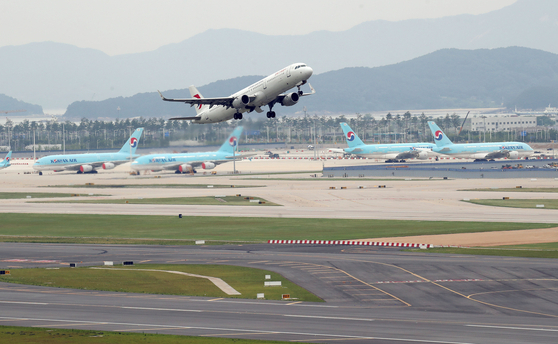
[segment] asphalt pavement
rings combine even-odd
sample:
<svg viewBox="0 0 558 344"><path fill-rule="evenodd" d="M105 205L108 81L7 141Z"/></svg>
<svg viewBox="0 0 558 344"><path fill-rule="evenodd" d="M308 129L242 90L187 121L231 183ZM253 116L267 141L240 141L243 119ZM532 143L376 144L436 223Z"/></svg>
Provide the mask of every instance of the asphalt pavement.
<svg viewBox="0 0 558 344"><path fill-rule="evenodd" d="M227 264L253 267L277 272L324 299L324 303L238 299L221 299L75 290L0 283L1 324L9 325L108 330L311 342L408 343L555 343L558 330L558 269L553 259L505 258L501 257L433 254L421 252L403 252L389 248L298 245L159 246L35 244L0 243L0 265L5 268L46 267L61 267L73 262L84 266L99 265L108 260L118 263L124 260L132 260L136 263L207 264Z"/></svg>

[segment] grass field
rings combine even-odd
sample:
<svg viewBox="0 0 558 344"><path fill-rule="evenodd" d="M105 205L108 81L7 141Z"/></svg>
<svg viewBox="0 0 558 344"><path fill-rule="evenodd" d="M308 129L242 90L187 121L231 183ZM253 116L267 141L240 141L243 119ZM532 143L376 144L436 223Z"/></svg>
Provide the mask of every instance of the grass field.
<svg viewBox="0 0 558 344"><path fill-rule="evenodd" d="M469 189L457 190L460 191L482 191L503 192L525 192L530 193L528 192L549 193L558 193L558 188L480 188L476 189Z"/></svg>
<svg viewBox="0 0 558 344"><path fill-rule="evenodd" d="M546 228L556 227L556 224L479 222L415 221L391 220L275 218L235 217L207 217L185 216L181 219L176 216L93 215L80 214L20 214L0 213L0 240L25 242L29 240L36 242L43 239L51 241L61 236L65 242L73 237L77 242L83 238L121 239L190 240L211 240L224 242L235 241L262 242L273 239L345 240L388 237L461 233Z"/></svg>
<svg viewBox="0 0 558 344"><path fill-rule="evenodd" d="M63 193L48 193L26 192L0 192L0 199L24 199L28 197L26 196L31 196L31 198L44 198L65 197L75 197L75 194ZM103 196L97 194L93 195L85 194L81 194L78 196Z"/></svg>
<svg viewBox="0 0 558 344"><path fill-rule="evenodd" d="M288 342L235 339L211 337L200 337L169 335L163 335L147 333L134 333L103 331L81 330L70 330L54 328L21 327L9 326L0 326L0 340L15 344L51 344L55 343L82 344L133 344L137 343L154 344L227 344L231 343L240 344L263 344L288 343Z"/></svg>
<svg viewBox="0 0 558 344"><path fill-rule="evenodd" d="M70 188L183 188L187 189L198 188L235 188L262 187L265 185L251 185L247 186L239 185L227 185L205 184L95 184L91 185L81 184L69 184L65 185L49 185L45 187L52 187L61 188L65 187Z"/></svg>
<svg viewBox="0 0 558 344"><path fill-rule="evenodd" d="M59 201L36 201L32 203L83 203L106 204L151 204L174 205L221 205L264 206L279 206L279 204L273 203L258 197L246 196L255 200L259 199L262 203L262 204L245 199L245 196L227 196L223 197L186 197L164 198L134 198L95 200L81 200Z"/></svg>
<svg viewBox="0 0 558 344"><path fill-rule="evenodd" d="M193 296L231 298L255 299L258 293L265 293L265 298L272 300L281 300L281 294L288 294L300 301L321 302L321 299L276 273L258 269L237 266L217 265L163 265L144 264L131 267L116 266L101 270L86 267L74 268L46 269L37 268L33 269L17 269L11 270L11 275L0 275L0 281L5 282L63 288L139 293ZM243 295L230 296L222 291L207 279L154 271L140 271L144 269L148 269L178 271L220 278ZM282 281L282 287L264 287L265 275L271 275L271 281ZM109 270L115 268L128 270Z"/></svg>
<svg viewBox="0 0 558 344"><path fill-rule="evenodd" d="M558 199L509 199L505 200L501 199L472 199L466 202L482 205L491 206L505 207L520 208L537 208L536 205L544 205L544 208L539 209L558 209Z"/></svg>

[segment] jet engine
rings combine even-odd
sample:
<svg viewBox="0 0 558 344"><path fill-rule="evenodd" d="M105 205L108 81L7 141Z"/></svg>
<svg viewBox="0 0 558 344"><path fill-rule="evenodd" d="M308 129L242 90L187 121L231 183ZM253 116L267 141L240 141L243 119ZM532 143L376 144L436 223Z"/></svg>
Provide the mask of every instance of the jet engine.
<svg viewBox="0 0 558 344"><path fill-rule="evenodd" d="M207 170L215 168L215 163L209 162L205 162L201 164L202 168Z"/></svg>
<svg viewBox="0 0 558 344"><path fill-rule="evenodd" d="M115 168L115 164L114 163L106 162L108 163L103 163L102 168L106 170L109 170Z"/></svg>
<svg viewBox="0 0 558 344"><path fill-rule="evenodd" d="M233 100L232 104L233 108L238 109L244 108L244 107L250 103L250 99L247 95L243 95Z"/></svg>
<svg viewBox="0 0 558 344"><path fill-rule="evenodd" d="M417 159L419 159L423 160L428 159L428 152L423 150L421 151L419 151L418 154Z"/></svg>
<svg viewBox="0 0 558 344"><path fill-rule="evenodd" d="M519 157L519 153L516 151L510 151L508 157L511 159L517 159Z"/></svg>
<svg viewBox="0 0 558 344"><path fill-rule="evenodd" d="M297 104L298 101L300 97L299 97L298 93L294 92L289 94L284 97L281 103L284 106L292 106L296 104Z"/></svg>
<svg viewBox="0 0 558 344"><path fill-rule="evenodd" d="M81 165L80 167L80 171L83 173L90 172L94 169L93 168L91 165Z"/></svg>
<svg viewBox="0 0 558 344"><path fill-rule="evenodd" d="M183 173L192 172L193 170L192 166L188 164L183 164L178 167L178 170Z"/></svg>

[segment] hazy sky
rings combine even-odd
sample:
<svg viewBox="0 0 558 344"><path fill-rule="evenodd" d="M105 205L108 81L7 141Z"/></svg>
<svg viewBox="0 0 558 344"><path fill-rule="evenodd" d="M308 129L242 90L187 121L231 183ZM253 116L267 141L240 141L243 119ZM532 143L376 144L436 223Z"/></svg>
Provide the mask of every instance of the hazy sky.
<svg viewBox="0 0 558 344"><path fill-rule="evenodd" d="M499 9L517 1L515 0L299 0L152 0L80 0L0 0L0 46L25 44L32 42L52 41L71 44L79 47L98 49L110 55L115 55L153 50L163 45L179 42L209 29L234 28L272 35L298 35L320 30L339 31L348 29L360 23L377 19L395 21L416 18L434 18L462 14L480 14ZM245 45L248 49L256 47L258 42L238 42L239 46Z"/></svg>

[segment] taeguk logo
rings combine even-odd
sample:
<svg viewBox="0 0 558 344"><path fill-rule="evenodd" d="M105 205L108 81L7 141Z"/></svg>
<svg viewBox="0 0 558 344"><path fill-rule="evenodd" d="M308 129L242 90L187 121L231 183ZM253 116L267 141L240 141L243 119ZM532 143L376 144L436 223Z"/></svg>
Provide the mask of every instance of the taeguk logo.
<svg viewBox="0 0 558 344"><path fill-rule="evenodd" d="M132 137L130 141L130 145L132 148L136 148L138 144L138 142L137 138L133 137L133 139Z"/></svg>
<svg viewBox="0 0 558 344"><path fill-rule="evenodd" d="M355 139L355 135L354 132L350 131L347 134L347 139L348 141L352 141Z"/></svg>
<svg viewBox="0 0 558 344"><path fill-rule="evenodd" d="M229 140L229 144L234 147L237 145L237 138L234 136L232 136Z"/></svg>
<svg viewBox="0 0 558 344"><path fill-rule="evenodd" d="M439 141L440 140L443 138L443 134L441 130L437 130L439 131L436 131L434 137L435 135L435 139Z"/></svg>

